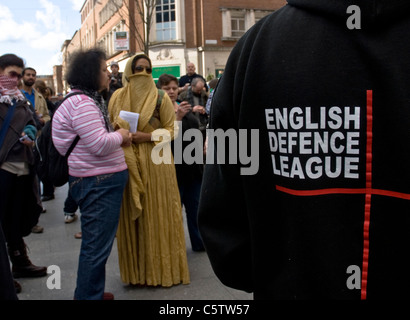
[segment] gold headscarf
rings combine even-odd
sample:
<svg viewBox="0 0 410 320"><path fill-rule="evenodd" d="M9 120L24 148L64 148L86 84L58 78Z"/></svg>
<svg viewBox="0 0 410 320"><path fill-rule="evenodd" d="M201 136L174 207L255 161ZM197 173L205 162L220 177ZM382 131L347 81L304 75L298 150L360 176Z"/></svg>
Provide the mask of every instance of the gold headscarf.
<svg viewBox="0 0 410 320"><path fill-rule="evenodd" d="M129 59L123 74L123 80L124 88L115 91L110 100L110 117L114 127L125 127L122 119L118 118L119 113L121 110L139 113L140 117L138 123L138 131L147 132L152 131L146 127L152 115L157 103L158 94L158 90L151 75L144 71L134 74L132 71L132 65L135 59L144 58L151 62L150 58L146 55L142 53L138 53ZM121 107L113 109L112 103Z"/></svg>
<svg viewBox="0 0 410 320"><path fill-rule="evenodd" d="M111 123L115 129L122 128L130 129L128 122L120 118L119 114L121 110L140 113L137 130L141 132L151 133L153 139L152 146L146 143L138 144L132 144L132 147L123 148L125 157L129 172L129 178L128 187L132 192L124 192L123 206L125 206L130 214L133 220L138 219L142 211L142 199L145 195L148 176L146 170L152 163L151 152L154 145L159 147L170 142L164 141L158 137L163 137L167 134L172 138L178 133L178 127L174 125L175 115L172 102L166 94L162 100L161 107L161 113L167 116L156 123L160 123L168 119L167 126L158 128L152 126L150 121L153 116L158 100L158 90L151 75L144 71L136 73L132 73L132 65L135 59L142 58L146 59L151 63L149 57L144 54L139 53L129 59L123 74L123 79L124 87L119 89L114 92L110 100L108 109Z"/></svg>

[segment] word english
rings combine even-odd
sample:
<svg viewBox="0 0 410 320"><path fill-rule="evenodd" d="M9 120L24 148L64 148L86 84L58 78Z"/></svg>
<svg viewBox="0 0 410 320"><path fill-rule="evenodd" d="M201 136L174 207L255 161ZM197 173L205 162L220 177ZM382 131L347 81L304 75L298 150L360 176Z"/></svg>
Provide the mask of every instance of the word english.
<svg viewBox="0 0 410 320"><path fill-rule="evenodd" d="M326 176L330 178L342 177L352 179L358 179L360 144L360 106L349 106L341 107L337 106L316 108L308 107L289 106L265 109L266 123L272 160L273 171L275 175L299 179L316 179Z"/></svg>

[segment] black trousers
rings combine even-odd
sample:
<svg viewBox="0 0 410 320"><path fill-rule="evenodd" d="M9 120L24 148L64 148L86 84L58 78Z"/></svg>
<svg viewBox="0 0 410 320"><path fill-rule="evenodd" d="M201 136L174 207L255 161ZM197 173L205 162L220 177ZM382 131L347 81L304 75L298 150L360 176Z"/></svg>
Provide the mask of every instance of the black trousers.
<svg viewBox="0 0 410 320"><path fill-rule="evenodd" d="M42 197L43 196L54 196L54 188L53 184L48 181L42 181L43 187Z"/></svg>
<svg viewBox="0 0 410 320"><path fill-rule="evenodd" d="M13 279L10 268L10 264L8 254L7 252L5 239L3 233L1 225L0 228L0 301L5 300L18 300L15 289Z"/></svg>
<svg viewBox="0 0 410 320"><path fill-rule="evenodd" d="M35 210L35 207L30 207L33 199L33 177L29 175L18 176L7 171L0 169L0 219L7 244L11 247L19 246L23 244L23 239L22 228L24 221L27 217L28 211Z"/></svg>

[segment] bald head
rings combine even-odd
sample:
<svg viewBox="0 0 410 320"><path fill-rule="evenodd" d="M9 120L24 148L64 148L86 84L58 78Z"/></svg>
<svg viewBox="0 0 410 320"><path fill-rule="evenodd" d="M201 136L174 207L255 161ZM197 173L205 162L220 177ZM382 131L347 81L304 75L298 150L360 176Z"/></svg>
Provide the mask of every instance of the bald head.
<svg viewBox="0 0 410 320"><path fill-rule="evenodd" d="M196 69L194 64L192 63L188 63L187 66L187 73L190 77L191 76L194 74L195 74Z"/></svg>

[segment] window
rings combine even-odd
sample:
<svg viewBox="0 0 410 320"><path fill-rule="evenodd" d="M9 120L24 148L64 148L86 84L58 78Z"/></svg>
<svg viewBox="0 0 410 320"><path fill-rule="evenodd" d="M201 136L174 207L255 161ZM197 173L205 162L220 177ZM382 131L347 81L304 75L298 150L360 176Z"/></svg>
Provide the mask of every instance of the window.
<svg viewBox="0 0 410 320"><path fill-rule="evenodd" d="M240 17L236 17L232 16L231 21L231 33L232 37L241 37L245 32L245 18L244 16Z"/></svg>
<svg viewBox="0 0 410 320"><path fill-rule="evenodd" d="M167 41L176 39L176 19L175 0L156 0L156 41Z"/></svg>
<svg viewBox="0 0 410 320"><path fill-rule="evenodd" d="M272 10L259 10L249 9L227 8L221 8L222 16L222 40L231 41L236 40L243 36L248 29L265 16L273 12Z"/></svg>
<svg viewBox="0 0 410 320"><path fill-rule="evenodd" d="M115 0L111 1L108 1L108 2L100 12L99 14L100 24L100 28L121 8L123 4L123 0Z"/></svg>

